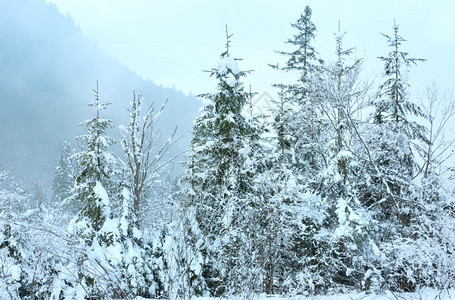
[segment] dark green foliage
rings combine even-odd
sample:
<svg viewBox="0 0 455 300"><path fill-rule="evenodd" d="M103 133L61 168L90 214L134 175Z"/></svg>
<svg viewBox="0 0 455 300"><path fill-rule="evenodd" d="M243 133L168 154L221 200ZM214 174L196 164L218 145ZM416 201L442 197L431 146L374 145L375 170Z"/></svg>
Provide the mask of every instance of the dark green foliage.
<svg viewBox="0 0 455 300"><path fill-rule="evenodd" d="M306 98L308 91L308 87L307 85L311 77L315 75L314 72L319 69L323 62L318 56L313 44L315 37L316 28L312 21L311 22L312 11L310 7L306 5L304 12L297 21L296 23L292 23L291 26L296 29L297 33L291 38L286 41L286 43L295 47L295 50L291 52L281 51L276 52L288 58L284 66L275 65L271 65L272 68L288 72L291 71L298 71L299 74L298 83L290 85L277 84L274 86L285 86L288 91L292 93L295 98L302 101Z"/></svg>
<svg viewBox="0 0 455 300"><path fill-rule="evenodd" d="M114 143L113 139L106 136L106 132L111 126L112 121L101 118L101 111L107 108L110 103L101 103L97 87L94 91L95 95L95 100L87 105L96 109L96 116L79 124L86 129L86 134L77 137L84 145L83 151L73 155L80 165L72 195L69 201L76 201L83 209L78 213L80 221L86 217L88 222L86 225L94 231L87 237L86 241L90 245L94 234L100 230L107 216L104 206L106 205L100 197L94 190L96 185L99 184L109 192L116 189L114 180L117 172L115 166L117 162L115 157L112 153L108 152L108 147Z"/></svg>
<svg viewBox="0 0 455 300"><path fill-rule="evenodd" d="M239 258L240 252L243 246L242 241L235 237L236 232L241 235L240 227L244 226L242 216L243 211L247 208L248 194L251 190L251 179L248 173L246 154L254 147L252 143L258 137L250 121L243 116L242 111L249 102L253 94L245 91L241 80L248 72L239 70L236 59L232 58L229 53L230 39L231 35L227 34L226 51L222 53L220 60L217 66L209 71L211 76L218 80L218 92L199 95L208 101L200 117L195 120L193 129L192 150L188 158L187 169L184 179L189 185L187 193L189 206L196 208L196 220L205 240L204 244L206 248L202 250L206 258L207 263L204 267L202 273L209 289L214 295L218 295L230 287L236 290L242 289L241 281L242 273L234 267L238 262L233 258Z"/></svg>
<svg viewBox="0 0 455 300"><path fill-rule="evenodd" d="M416 116L423 117L425 116L420 107L410 100L408 90L409 85L407 81L408 73L408 68L420 62L424 62L425 59L408 57L409 53L402 51L402 43L407 41L399 35L399 26L394 22L393 31L393 36L383 34L389 44L391 50L388 55L379 57L380 60L384 62L384 76L385 80L380 86L380 90L378 95L378 99L374 102L376 109L374 120L378 125L387 122L393 122L396 130L404 133L411 138L422 138L423 134L424 128L416 123L409 120L409 116Z"/></svg>
<svg viewBox="0 0 455 300"><path fill-rule="evenodd" d="M286 84L280 83L272 85L280 89L279 101L274 102L276 109L273 113L275 117L275 131L279 133L281 137L280 143L293 153L293 165L301 170L303 176L313 179L323 162L318 154L322 152L320 141L324 125L319 110L320 100L310 92L313 88L311 83L319 77L323 67L323 61L319 58L314 46L316 28L311 20L312 10L307 6L296 23L291 24L297 31L295 35L285 42L294 48L293 52L276 51L287 59L283 66L278 65L270 65L275 69L287 72L294 72L298 75L296 83Z"/></svg>

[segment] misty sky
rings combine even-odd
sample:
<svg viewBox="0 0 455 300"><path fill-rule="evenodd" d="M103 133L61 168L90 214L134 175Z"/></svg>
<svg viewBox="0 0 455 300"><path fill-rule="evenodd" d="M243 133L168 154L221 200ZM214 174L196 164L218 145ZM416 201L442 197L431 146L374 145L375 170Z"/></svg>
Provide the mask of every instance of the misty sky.
<svg viewBox="0 0 455 300"><path fill-rule="evenodd" d="M232 54L245 60L239 64L241 68L256 70L244 82L260 94L266 91L273 95L271 83L285 81L291 77L270 69L267 64L283 61L273 50L288 50L283 42L294 33L289 23L296 21L307 4L313 9L313 21L318 28L316 45L325 60L330 60L334 51L334 34L338 29L338 20L341 20L341 31L348 31L344 41L345 48L356 47L356 57L365 59L364 69L371 78L382 71L382 63L375 57L388 55L386 39L378 33L391 34L394 18L400 26L401 33L408 41L402 48L409 52L411 57L426 58L427 62L411 69L410 81L416 91L423 91L426 85L433 82L439 83L443 89L450 89L455 80L455 19L452 14L455 10L455 0L426 1L390 0L373 1L355 0L333 1L326 0L304 1L246 1L236 0L224 1L202 0L185 1L169 0L164 1L140 0L47 0L55 3L63 14L70 14L86 35L108 53L143 77L168 87L172 87L196 94L213 91L217 83L202 71L215 65L225 43L225 23L234 35L232 39Z"/></svg>

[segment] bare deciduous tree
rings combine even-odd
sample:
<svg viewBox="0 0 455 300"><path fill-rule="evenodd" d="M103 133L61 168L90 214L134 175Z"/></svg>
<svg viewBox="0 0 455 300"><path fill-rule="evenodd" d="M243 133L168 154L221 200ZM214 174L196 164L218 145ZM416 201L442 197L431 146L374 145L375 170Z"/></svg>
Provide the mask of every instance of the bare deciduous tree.
<svg viewBox="0 0 455 300"><path fill-rule="evenodd" d="M449 125L449 121L455 116L455 104L449 99L447 94L441 92L437 86L434 84L428 87L427 87L425 92L420 98L422 108L427 117L428 127L426 145L419 150L421 150L424 161L420 171L423 172L424 178L427 178L431 172L433 172L435 168L440 168L439 172L444 172L441 168L453 154L454 149L455 139L449 140L445 138L445 132Z"/></svg>
<svg viewBox="0 0 455 300"><path fill-rule="evenodd" d="M161 146L157 147L158 133L156 127L158 121L167 103L167 99L158 111L156 109L153 101L142 118L141 111L143 99L141 94L136 95L133 91L133 100L130 107L127 109L130 114L130 120L128 126L121 128L122 139L121 144L126 157L125 165L127 184L130 189L133 196L133 211L136 217L139 216L141 203L146 192L150 189L154 182L162 173L167 166L174 160L176 156L169 156L171 147L178 141L175 137L177 126L169 137Z"/></svg>

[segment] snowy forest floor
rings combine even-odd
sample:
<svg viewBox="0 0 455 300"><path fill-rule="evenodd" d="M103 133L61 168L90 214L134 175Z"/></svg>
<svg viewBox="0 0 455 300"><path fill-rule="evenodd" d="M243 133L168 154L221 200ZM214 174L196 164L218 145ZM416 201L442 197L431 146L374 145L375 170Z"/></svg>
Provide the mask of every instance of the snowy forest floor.
<svg viewBox="0 0 455 300"><path fill-rule="evenodd" d="M252 299L257 300L378 300L382 299L409 300L419 299L420 300L440 299L442 300L455 299L455 290L447 290L441 291L433 289L425 289L417 292L411 293L394 293L387 291L381 294L367 294L364 292L359 293L355 292L344 294L339 294L319 296L302 296L286 297L261 295ZM210 300L207 298L199 298L196 300ZM234 300L240 300L239 298Z"/></svg>
<svg viewBox="0 0 455 300"><path fill-rule="evenodd" d="M259 295L249 298L252 300L380 300L384 299L407 300L412 300L416 299L421 300L444 300L455 299L455 289L445 290L442 291L428 288L412 293L393 293L389 291L386 291L382 294L374 294L358 293L354 292L345 294L340 294L320 296L301 296L285 297L279 296ZM213 300L219 298L195 297L194 300ZM244 300L244 298L228 298L228 300ZM138 298L135 300L139 300L142 298Z"/></svg>

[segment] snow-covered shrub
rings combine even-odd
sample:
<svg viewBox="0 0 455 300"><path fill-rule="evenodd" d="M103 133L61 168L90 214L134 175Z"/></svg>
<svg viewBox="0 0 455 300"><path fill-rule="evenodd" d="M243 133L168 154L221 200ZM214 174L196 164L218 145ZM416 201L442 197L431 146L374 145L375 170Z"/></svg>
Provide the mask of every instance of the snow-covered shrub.
<svg viewBox="0 0 455 300"><path fill-rule="evenodd" d="M433 174L428 177L422 179L422 183L416 190L411 213L410 228L402 236L391 242L383 244L387 259L383 270L390 289L405 290L411 290L420 287L434 287L440 289L447 289L452 287L455 279L455 235L453 229L455 225L455 201L452 194L448 193L437 177Z"/></svg>
<svg viewBox="0 0 455 300"><path fill-rule="evenodd" d="M168 232L164 246L164 252L166 264L166 280L169 299L190 299L194 296L201 296L206 289L206 285L202 276L202 267L204 263L203 257L201 251L203 244L202 236L195 218L195 213L194 208L187 208L181 207L176 209L173 221L168 228Z"/></svg>

